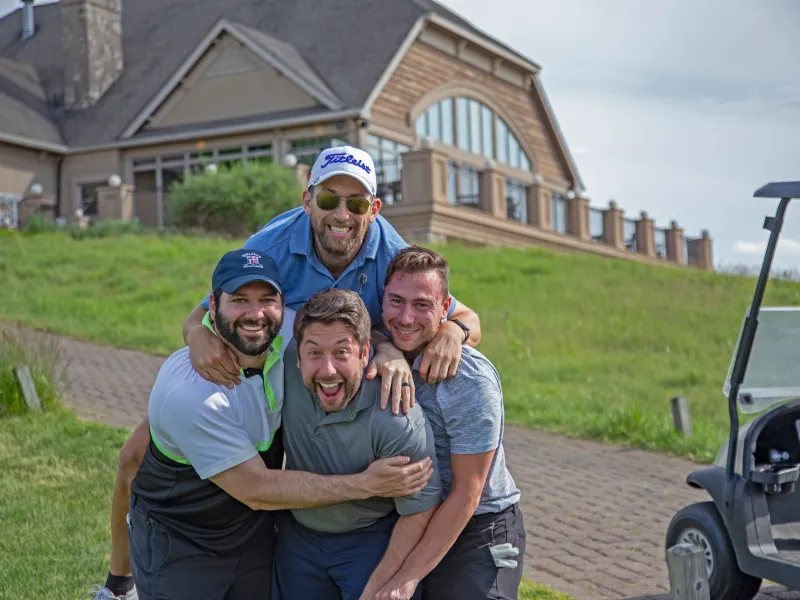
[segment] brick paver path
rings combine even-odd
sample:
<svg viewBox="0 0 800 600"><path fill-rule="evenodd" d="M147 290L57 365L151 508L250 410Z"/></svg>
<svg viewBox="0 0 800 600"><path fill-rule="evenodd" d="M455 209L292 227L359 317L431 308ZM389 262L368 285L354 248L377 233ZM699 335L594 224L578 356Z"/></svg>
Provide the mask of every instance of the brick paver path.
<svg viewBox="0 0 800 600"><path fill-rule="evenodd" d="M510 469L521 492L527 532L526 576L582 600L632 599L641 600L668 600L668 579L664 556L664 531L675 512L687 504L708 499L704 493L688 488L684 482L686 475L698 466L691 462L662 455L584 441L508 426L505 435L505 446ZM70 360L69 375L71 386L65 401L81 417L114 425L133 428L145 414L150 387L164 358L137 352L110 348L61 338L61 347ZM800 600L800 594L769 587L758 599Z"/></svg>

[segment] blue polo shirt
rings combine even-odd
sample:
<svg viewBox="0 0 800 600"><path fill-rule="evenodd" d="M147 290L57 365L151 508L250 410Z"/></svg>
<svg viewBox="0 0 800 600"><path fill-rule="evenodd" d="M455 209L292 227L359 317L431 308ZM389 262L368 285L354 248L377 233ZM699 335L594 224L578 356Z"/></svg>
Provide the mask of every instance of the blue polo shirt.
<svg viewBox="0 0 800 600"><path fill-rule="evenodd" d="M400 250L409 246L384 217L379 215L375 221L369 225L363 244L357 256L337 280L333 277L319 259L314 247L311 220L301 206L276 217L248 239L242 248L257 250L270 256L275 262L279 270L286 306L297 311L311 295L329 288L349 289L359 293L369 312L373 326L382 321L383 287L389 263ZM201 304L208 310L209 304L207 296ZM451 302L450 314L455 309L455 302Z"/></svg>

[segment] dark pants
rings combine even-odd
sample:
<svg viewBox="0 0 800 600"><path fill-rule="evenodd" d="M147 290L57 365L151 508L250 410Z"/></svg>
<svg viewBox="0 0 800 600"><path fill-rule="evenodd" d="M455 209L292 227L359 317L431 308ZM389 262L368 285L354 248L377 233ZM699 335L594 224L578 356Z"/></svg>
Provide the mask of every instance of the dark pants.
<svg viewBox="0 0 800 600"><path fill-rule="evenodd" d="M516 504L501 512L476 515L468 523L454 544L439 564L422 582L423 600L476 600L480 599L503 600L516 600L523 570L523 561L526 544L526 534L520 506ZM510 558L518 563L516 568L497 568L489 548L509 542L520 550L518 556Z"/></svg>
<svg viewBox="0 0 800 600"><path fill-rule="evenodd" d="M129 532L132 574L138 593L139 600L270 600L275 538L274 527L271 520L256 544L239 554L227 556L217 556L200 549L148 515L137 507L133 507L129 513L130 525Z"/></svg>
<svg viewBox="0 0 800 600"><path fill-rule="evenodd" d="M314 531L300 524L290 513L279 514L277 522L279 531L276 553L273 592L273 600L358 600L374 569L380 561L388 545L393 528L398 518L396 514L389 515L368 527L351 532L336 534ZM416 593L415 600L420 597Z"/></svg>

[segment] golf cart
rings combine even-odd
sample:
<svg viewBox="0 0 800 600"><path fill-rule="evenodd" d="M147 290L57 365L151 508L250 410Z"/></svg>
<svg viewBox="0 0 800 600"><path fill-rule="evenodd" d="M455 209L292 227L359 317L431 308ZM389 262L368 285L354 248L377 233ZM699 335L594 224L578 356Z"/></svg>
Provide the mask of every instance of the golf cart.
<svg viewBox="0 0 800 600"><path fill-rule="evenodd" d="M800 197L800 182L769 183L756 191L754 197L780 199L776 214L765 219L764 227L770 234L751 306L747 309L723 390L728 399L730 434L713 465L693 472L687 478L688 485L705 490L713 500L686 506L673 517L666 534L666 548L688 542L700 548L704 553L711 600L750 600L757 594L763 578L794 590L800 588L800 490L795 488L800 474L800 307L761 307L775 251L789 201ZM744 414L762 413L740 428L738 408Z"/></svg>

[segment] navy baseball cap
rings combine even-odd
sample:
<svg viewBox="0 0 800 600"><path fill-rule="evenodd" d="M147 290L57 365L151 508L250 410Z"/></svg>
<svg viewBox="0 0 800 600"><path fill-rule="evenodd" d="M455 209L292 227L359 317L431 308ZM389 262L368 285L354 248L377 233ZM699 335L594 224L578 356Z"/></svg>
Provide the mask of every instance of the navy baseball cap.
<svg viewBox="0 0 800 600"><path fill-rule="evenodd" d="M271 257L258 251L246 249L241 249L228 252L219 260L212 277L212 289L215 291L221 288L224 293L231 294L244 285L254 281L264 281L272 286L281 294L280 276L277 266Z"/></svg>

